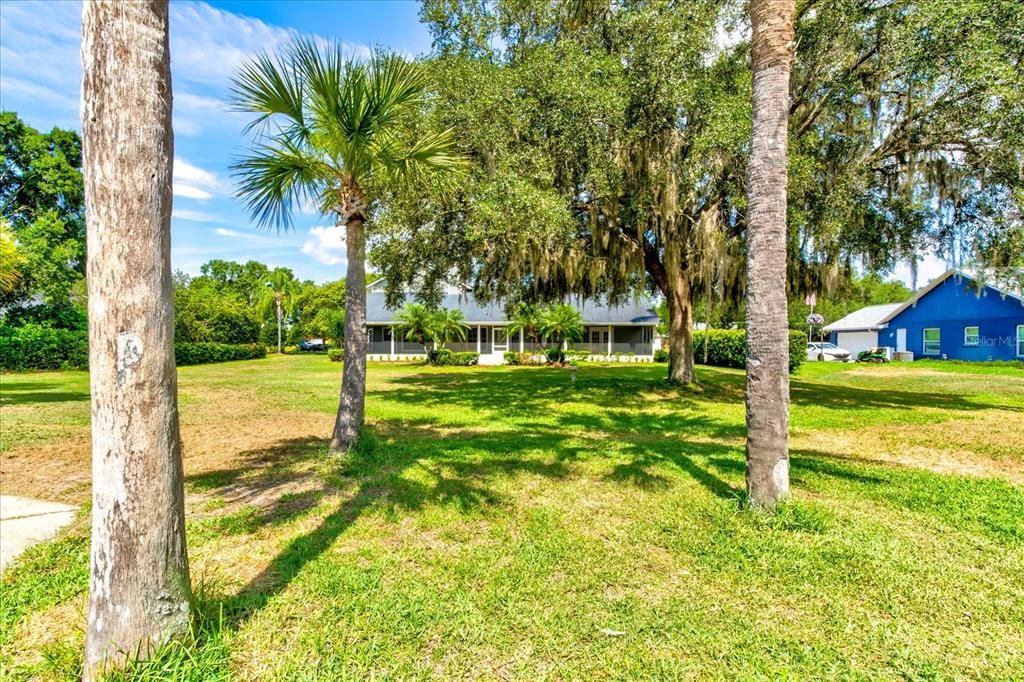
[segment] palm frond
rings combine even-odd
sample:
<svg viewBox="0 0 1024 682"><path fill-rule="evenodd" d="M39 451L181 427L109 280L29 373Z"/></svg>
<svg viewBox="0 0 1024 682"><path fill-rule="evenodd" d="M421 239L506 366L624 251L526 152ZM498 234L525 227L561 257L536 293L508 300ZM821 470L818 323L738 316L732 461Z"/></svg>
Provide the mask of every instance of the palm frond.
<svg viewBox="0 0 1024 682"><path fill-rule="evenodd" d="M308 133L304 108L304 95L303 80L293 61L280 58L275 59L264 52L244 62L232 80L231 89L231 99L235 111L258 114L257 118L247 125L246 132L259 127L275 115L284 116L288 122L280 129L293 138L304 138Z"/></svg>
<svg viewBox="0 0 1024 682"><path fill-rule="evenodd" d="M243 158L231 166L233 173L240 181L235 195L244 201L252 216L259 226L265 228L290 229L292 224L292 210L305 199L318 202L332 175L331 169L297 143L283 134L273 138L271 143L257 145L254 154Z"/></svg>

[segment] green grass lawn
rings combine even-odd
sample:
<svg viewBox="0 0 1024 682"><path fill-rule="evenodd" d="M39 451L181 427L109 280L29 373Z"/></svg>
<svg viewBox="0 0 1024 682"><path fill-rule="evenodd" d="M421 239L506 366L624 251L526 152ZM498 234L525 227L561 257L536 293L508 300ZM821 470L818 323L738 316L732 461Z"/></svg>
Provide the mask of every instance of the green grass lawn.
<svg viewBox="0 0 1024 682"><path fill-rule="evenodd" d="M889 366L807 365L792 379L792 503L773 519L743 510L743 375L739 371L700 367L702 390L675 389L663 382L664 365L584 366L573 389L564 370L541 368L428 368L417 365L372 365L369 377L366 435L355 452L339 461L325 456L341 369L321 356L277 356L263 360L179 369L189 512L189 547L200 615L195 638L137 671L142 679L500 679L1019 678L1024 667L1024 376L1020 369L945 367L937 363ZM85 515L59 538L32 549L4 574L0 588L0 659L4 679L71 679L78 676L88 573L88 523ZM50 496L84 503L88 489L88 382L85 373L6 374L0 383L4 493L52 492Z"/></svg>

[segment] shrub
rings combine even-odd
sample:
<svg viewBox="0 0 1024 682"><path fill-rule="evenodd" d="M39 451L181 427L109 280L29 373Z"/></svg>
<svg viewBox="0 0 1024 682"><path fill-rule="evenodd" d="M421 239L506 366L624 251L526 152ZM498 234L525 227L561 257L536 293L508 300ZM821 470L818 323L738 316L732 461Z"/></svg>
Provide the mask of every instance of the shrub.
<svg viewBox="0 0 1024 682"><path fill-rule="evenodd" d="M667 363L669 360L669 350L664 348L660 348L655 351L653 356L654 362L663 363Z"/></svg>
<svg viewBox="0 0 1024 682"><path fill-rule="evenodd" d="M584 359L600 354L585 350L568 350L564 352L564 357L571 359Z"/></svg>
<svg viewBox="0 0 1024 682"><path fill-rule="evenodd" d="M344 353L343 349L333 348L332 349L328 349L327 354L328 357L331 362L341 362L344 357Z"/></svg>
<svg viewBox="0 0 1024 682"><path fill-rule="evenodd" d="M296 354L300 352L300 348L296 345L285 345L282 349L283 354Z"/></svg>
<svg viewBox="0 0 1024 682"><path fill-rule="evenodd" d="M428 363L432 365L442 366L450 364L448 360L453 353L450 349L444 348L439 349L433 349L428 351L427 356Z"/></svg>
<svg viewBox="0 0 1024 682"><path fill-rule="evenodd" d="M696 361L707 365L745 369L746 363L746 330L711 329L694 333L694 352ZM802 331L789 330L789 364L790 372L795 371L805 359L806 336ZM707 359L705 363L705 341L707 345Z"/></svg>
<svg viewBox="0 0 1024 682"><path fill-rule="evenodd" d="M559 363L564 361L565 353L561 348L553 347L546 349L545 354L549 363Z"/></svg>
<svg viewBox="0 0 1024 682"><path fill-rule="evenodd" d="M262 358L266 357L266 347L261 344L225 344L209 342L184 342L175 344L176 365L193 365Z"/></svg>
<svg viewBox="0 0 1024 682"><path fill-rule="evenodd" d="M475 352L454 352L449 349L437 349L428 352L428 362L433 365L442 366L469 366L478 364L479 360L479 354Z"/></svg>
<svg viewBox="0 0 1024 682"><path fill-rule="evenodd" d="M5 326L0 332L0 368L11 370L42 369L85 369L88 365L88 336L85 330L56 329L33 323L14 328Z"/></svg>
<svg viewBox="0 0 1024 682"><path fill-rule="evenodd" d="M511 351L508 351L503 354L505 364L512 365L519 365L524 363L520 362L520 353Z"/></svg>

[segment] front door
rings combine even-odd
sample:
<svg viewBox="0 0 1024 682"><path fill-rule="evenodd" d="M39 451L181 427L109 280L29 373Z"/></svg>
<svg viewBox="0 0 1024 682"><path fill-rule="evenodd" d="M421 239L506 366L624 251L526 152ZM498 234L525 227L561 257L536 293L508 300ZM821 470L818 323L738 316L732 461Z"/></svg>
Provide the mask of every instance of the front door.
<svg viewBox="0 0 1024 682"><path fill-rule="evenodd" d="M896 347L897 352L906 352L906 328L901 328L896 330Z"/></svg>
<svg viewBox="0 0 1024 682"><path fill-rule="evenodd" d="M506 328L496 327L493 331L493 346L492 350L495 355L500 355L508 351L508 338Z"/></svg>

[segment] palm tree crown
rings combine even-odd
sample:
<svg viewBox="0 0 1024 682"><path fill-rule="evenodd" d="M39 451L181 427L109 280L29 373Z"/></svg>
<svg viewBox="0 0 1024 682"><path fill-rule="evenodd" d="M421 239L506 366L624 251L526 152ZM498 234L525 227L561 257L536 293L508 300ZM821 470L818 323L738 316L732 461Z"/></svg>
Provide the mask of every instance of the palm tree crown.
<svg viewBox="0 0 1024 682"><path fill-rule="evenodd" d="M461 310L455 309L442 309L435 312L433 316L432 335L442 347L449 342L458 341L465 341L467 337L467 326L464 321L465 317Z"/></svg>
<svg viewBox="0 0 1024 682"><path fill-rule="evenodd" d="M257 115L249 127L258 133L254 152L232 166L239 181L238 193L262 227L290 228L293 208L310 202L324 214L336 214L344 224L355 215L365 221L372 193L434 170L453 171L463 165L450 130L419 135L415 142L404 139L404 118L422 106L428 87L421 67L394 54L378 51L362 62L345 57L340 43L324 48L309 40L296 40L278 58L263 54L245 63L233 81L232 99L237 110Z"/></svg>
<svg viewBox="0 0 1024 682"><path fill-rule="evenodd" d="M422 304L409 303L395 315L397 322L394 326L394 330L406 340L418 343L426 348L429 342L433 340L434 314Z"/></svg>
<svg viewBox="0 0 1024 682"><path fill-rule="evenodd" d="M543 337L559 342L565 341L574 342L581 340L584 334L584 329L582 317L579 311L571 305L565 304L556 304L546 308L541 312L539 330Z"/></svg>

